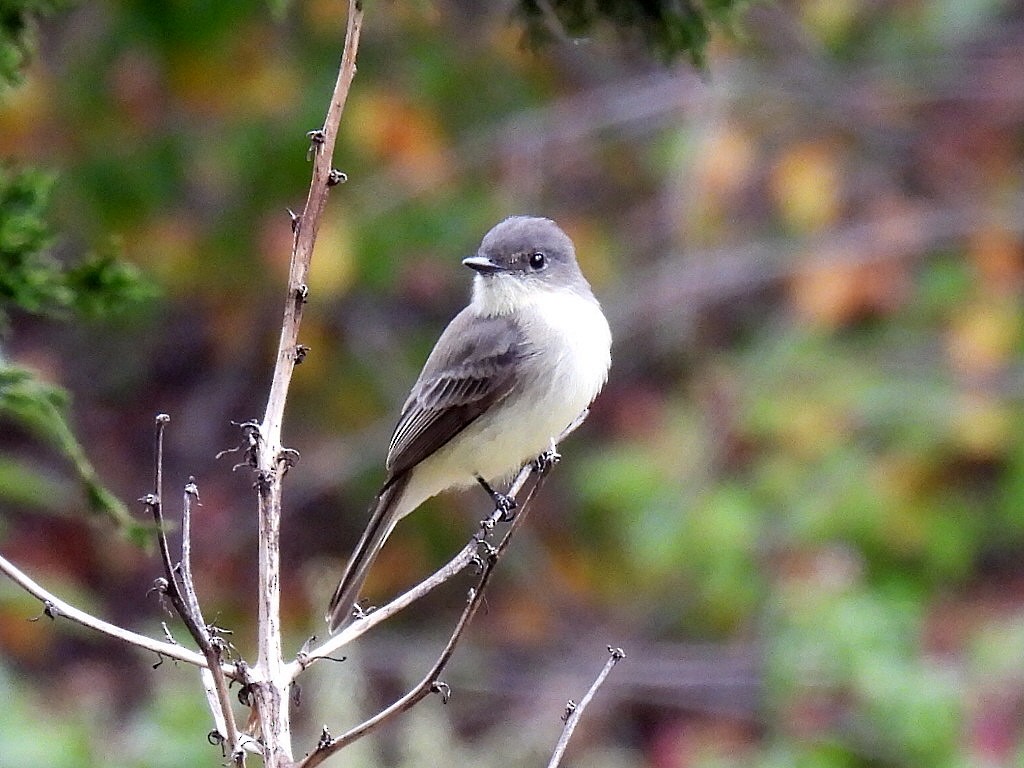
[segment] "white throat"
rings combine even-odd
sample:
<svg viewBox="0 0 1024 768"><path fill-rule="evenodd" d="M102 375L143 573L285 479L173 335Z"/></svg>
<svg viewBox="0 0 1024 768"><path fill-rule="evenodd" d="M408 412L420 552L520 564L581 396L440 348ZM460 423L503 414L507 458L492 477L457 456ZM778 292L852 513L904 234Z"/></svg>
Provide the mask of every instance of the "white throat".
<svg viewBox="0 0 1024 768"><path fill-rule="evenodd" d="M477 274L473 283L471 304L476 314L489 317L506 315L518 312L558 294L579 295L568 287L553 287L539 281L526 280L510 275L500 275L485 277Z"/></svg>

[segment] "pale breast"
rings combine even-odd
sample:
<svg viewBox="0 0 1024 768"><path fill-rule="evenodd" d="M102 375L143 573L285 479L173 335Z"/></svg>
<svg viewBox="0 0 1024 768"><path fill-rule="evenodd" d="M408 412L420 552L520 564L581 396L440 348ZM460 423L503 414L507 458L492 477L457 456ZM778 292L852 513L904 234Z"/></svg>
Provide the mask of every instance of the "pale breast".
<svg viewBox="0 0 1024 768"><path fill-rule="evenodd" d="M607 322L596 301L569 292L560 292L535 303L524 315L524 323L529 327L528 336L533 342L542 370L540 378L545 378L544 369L548 372L551 388L562 393L553 399L562 399L567 410L572 411L569 422L592 402L605 383L610 365L611 334Z"/></svg>

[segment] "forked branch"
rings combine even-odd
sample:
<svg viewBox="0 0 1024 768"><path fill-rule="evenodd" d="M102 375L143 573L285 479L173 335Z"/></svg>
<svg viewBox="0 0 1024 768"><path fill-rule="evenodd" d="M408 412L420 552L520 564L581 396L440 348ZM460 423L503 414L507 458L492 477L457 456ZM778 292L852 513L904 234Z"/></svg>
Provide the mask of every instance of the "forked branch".
<svg viewBox="0 0 1024 768"><path fill-rule="evenodd" d="M356 620L315 648L304 652L286 668L289 680L293 680L306 668L321 658L330 658L338 650L452 578L477 560L481 539L481 535L475 535L451 560L426 579L385 605ZM505 494L516 500L535 468L531 463L523 467L512 481ZM589 409L584 411L563 430L552 449L553 454L558 444L578 429L589 415ZM504 514L503 510L495 509L491 516L482 522L483 534L489 532ZM516 519L522 516L521 509ZM531 498L536 489L530 491Z"/></svg>
<svg viewBox="0 0 1024 768"><path fill-rule="evenodd" d="M496 547L486 542L485 537L496 521L506 514L506 510L498 509L486 520L482 522L483 536L474 539L464 550L484 548L483 555L472 555L469 562L477 562L481 569L476 585L470 590L466 604L442 652L422 680L403 696L373 717L335 738L331 738L326 728L315 751L298 763L296 768L314 768L345 747L373 731L433 693L446 696L447 686L440 681L440 676L450 660L458 643L482 602L484 591L498 562L507 549L512 537L525 521L533 499L550 471L551 463L545 463L538 466L528 465L522 470L507 495L514 499L532 473L536 472L536 480L523 501L518 503L513 521ZM368 619L389 607L370 613ZM431 576L424 584L433 581ZM447 571L447 566L438 572ZM440 580L430 587L439 585Z"/></svg>

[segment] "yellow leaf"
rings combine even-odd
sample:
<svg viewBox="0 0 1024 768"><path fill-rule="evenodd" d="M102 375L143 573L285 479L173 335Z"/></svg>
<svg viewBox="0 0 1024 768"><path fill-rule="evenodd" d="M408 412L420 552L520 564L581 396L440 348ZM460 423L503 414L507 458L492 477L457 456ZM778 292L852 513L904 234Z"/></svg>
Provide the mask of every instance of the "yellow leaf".
<svg viewBox="0 0 1024 768"><path fill-rule="evenodd" d="M711 195L719 197L729 197L737 193L751 179L757 158L757 152L751 137L737 126L725 125L705 142L697 156L694 168L694 181L701 195Z"/></svg>
<svg viewBox="0 0 1024 768"><path fill-rule="evenodd" d="M979 276L982 290L989 294L998 296L1019 295L1024 287L1024 249L1018 236L1002 227L993 226L980 229L971 239L968 250L969 257Z"/></svg>
<svg viewBox="0 0 1024 768"><path fill-rule="evenodd" d="M442 128L434 115L396 92L364 91L354 96L350 102L342 128L350 133L352 141L376 158L390 163L392 169L409 187L420 188L438 185L447 178L449 165Z"/></svg>
<svg viewBox="0 0 1024 768"><path fill-rule="evenodd" d="M320 226L316 247L310 270L309 285L312 292L311 300L315 302L324 299L332 299L347 292L353 281L355 274L355 262L353 253L352 228L339 209L329 210L325 213Z"/></svg>
<svg viewBox="0 0 1024 768"><path fill-rule="evenodd" d="M28 154L45 154L52 157L55 141L65 145L73 132L52 129L60 123L53 115L55 99L51 82L44 72L33 66L26 73L26 80L18 88L6 88L3 93L3 99L0 103L0 157L22 157Z"/></svg>
<svg viewBox="0 0 1024 768"><path fill-rule="evenodd" d="M593 223L583 219L573 219L560 222L565 230L571 237L575 245L579 262L584 273L597 290L601 286L609 283L614 276L615 264L612 258L612 249L607 238Z"/></svg>
<svg viewBox="0 0 1024 768"><path fill-rule="evenodd" d="M841 187L839 163L836 148L827 142L813 142L799 145L784 152L772 171L770 182L772 196L783 220L792 229L803 232L819 231L833 224L839 216Z"/></svg>
<svg viewBox="0 0 1024 768"><path fill-rule="evenodd" d="M1004 403L990 396L977 393L966 393L960 399L954 421L955 436L965 450L971 455L980 459L988 459L997 458L1002 455L1013 439L1016 421L1014 410Z"/></svg>
<svg viewBox="0 0 1024 768"><path fill-rule="evenodd" d="M992 375L1002 369L1013 354L1021 336L1021 318L1019 309L1013 301L979 301L965 308L954 320L946 336L946 350L949 363L958 373L970 377L984 377Z"/></svg>
<svg viewBox="0 0 1024 768"><path fill-rule="evenodd" d="M802 5L800 15L805 25L809 28L826 44L833 44L841 42L849 36L852 27L857 18L861 3L850 0L805 0Z"/></svg>

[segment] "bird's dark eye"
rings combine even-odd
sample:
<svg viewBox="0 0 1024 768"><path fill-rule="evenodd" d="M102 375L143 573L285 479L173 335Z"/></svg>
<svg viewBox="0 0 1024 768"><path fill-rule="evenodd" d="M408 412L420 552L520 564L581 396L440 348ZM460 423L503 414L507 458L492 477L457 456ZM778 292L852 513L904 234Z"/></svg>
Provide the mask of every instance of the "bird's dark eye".
<svg viewBox="0 0 1024 768"><path fill-rule="evenodd" d="M543 268L546 264L546 257L543 252L535 251L529 256L529 263L532 268L537 269Z"/></svg>

